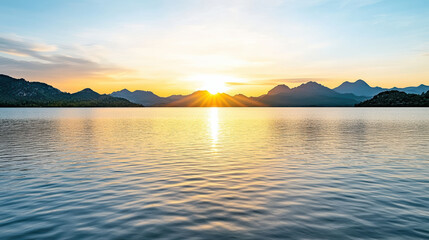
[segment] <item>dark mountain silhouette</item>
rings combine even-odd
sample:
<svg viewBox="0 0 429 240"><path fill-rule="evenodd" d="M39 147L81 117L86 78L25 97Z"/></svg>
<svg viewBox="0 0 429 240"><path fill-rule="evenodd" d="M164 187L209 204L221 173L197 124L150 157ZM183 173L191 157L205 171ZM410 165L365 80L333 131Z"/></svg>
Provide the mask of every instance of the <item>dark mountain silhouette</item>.
<svg viewBox="0 0 429 240"><path fill-rule="evenodd" d="M356 105L358 107L429 107L429 90L425 93L419 94L411 94L399 91L394 90L390 91L386 91L378 94L372 98Z"/></svg>
<svg viewBox="0 0 429 240"><path fill-rule="evenodd" d="M65 97L63 93L59 90L47 84L38 82L28 82L23 79L16 79L6 75L0 75L0 102L11 102L30 101L48 101L57 99L61 99Z"/></svg>
<svg viewBox="0 0 429 240"><path fill-rule="evenodd" d="M426 92L429 91L429 86L422 84L421 85L414 87L396 88L396 87L389 89L392 90L402 91L404 92L414 94L421 94Z"/></svg>
<svg viewBox="0 0 429 240"><path fill-rule="evenodd" d="M360 79L354 82L349 82L347 81L343 83L339 86L333 89L336 92L344 94L349 93L353 94L357 96L373 96L381 92L385 91L385 89L378 87L371 87L364 81Z"/></svg>
<svg viewBox="0 0 429 240"><path fill-rule="evenodd" d="M96 92L89 88L86 88L78 92L71 94L72 98L76 100L95 100L99 98L100 96L100 94L96 93Z"/></svg>
<svg viewBox="0 0 429 240"><path fill-rule="evenodd" d="M291 91L291 89L287 86L284 84L280 84L282 85L278 85L269 91L268 92L266 95L274 95L282 93L287 93Z"/></svg>
<svg viewBox="0 0 429 240"><path fill-rule="evenodd" d="M420 86L403 88L404 92L392 91L385 93L386 89L378 87L372 87L362 80L354 82L345 82L333 90L315 82L308 82L292 89L283 84L275 87L266 94L256 97L248 97L242 94L232 96L224 93L211 94L207 91L197 91L189 95L174 95L167 97L160 97L150 91L137 90L133 92L126 89L107 95L98 93L88 88L72 94L61 91L47 84L38 82L29 82L23 79L16 79L9 76L0 74L0 107L117 107L156 106L185 107L260 107L264 106L285 107L337 107L360 106L424 106L429 90L429 86L421 84ZM376 95L372 100L370 95Z"/></svg>
<svg viewBox="0 0 429 240"><path fill-rule="evenodd" d="M63 92L47 84L38 82L29 82L23 79L16 79L6 75L0 75L0 106L5 107L135 107L140 105L132 103L125 99L112 97L107 95L101 95L88 88L73 94Z"/></svg>
<svg viewBox="0 0 429 240"><path fill-rule="evenodd" d="M355 82L349 82L347 81L343 83L339 86L333 89L335 91L339 93L349 93L353 94L357 96L361 96L372 97L382 92L388 91L391 90L395 90L402 91L408 93L420 94L425 92L429 90L429 86L428 86L421 84L422 85L416 87L396 88L397 87L393 88L390 89L378 87L373 87L369 86L366 82L360 79Z"/></svg>
<svg viewBox="0 0 429 240"><path fill-rule="evenodd" d="M137 90L132 92L126 89L123 89L123 90L111 93L110 96L123 98L128 100L128 101L146 106L157 106L179 100L180 99L184 97L183 95L174 95L167 97L161 97L157 95L150 91Z"/></svg>
<svg viewBox="0 0 429 240"><path fill-rule="evenodd" d="M245 96L241 94L236 95L233 97L229 95L224 93L212 94L207 91L197 91L180 99L161 106L176 107L245 107L264 106L264 105Z"/></svg>
<svg viewBox="0 0 429 240"><path fill-rule="evenodd" d="M322 107L337 106L352 106L362 101L364 98L356 96L352 94L341 94L334 91L322 85L315 82L308 82L297 87L293 88L288 91L282 92L272 95L263 95L257 99L258 101L264 104L269 106L288 107L299 107L318 106Z"/></svg>
<svg viewBox="0 0 429 240"><path fill-rule="evenodd" d="M223 107L234 107L257 106L264 106L264 105L242 94L238 94L234 96L229 95L224 93L214 94L216 95L211 94L207 91L197 91L189 95L174 95L167 97L160 97L149 91L142 91L138 90L133 92L131 92L126 89L110 94L111 96L120 97L124 98L132 102L142 104L146 106L160 106L183 107L210 107L214 106Z"/></svg>

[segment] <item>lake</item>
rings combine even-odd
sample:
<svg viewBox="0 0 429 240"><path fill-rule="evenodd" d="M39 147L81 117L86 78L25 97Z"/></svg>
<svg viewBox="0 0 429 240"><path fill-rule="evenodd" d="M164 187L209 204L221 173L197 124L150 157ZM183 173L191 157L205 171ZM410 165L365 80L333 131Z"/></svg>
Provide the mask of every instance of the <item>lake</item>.
<svg viewBox="0 0 429 240"><path fill-rule="evenodd" d="M285 239L429 239L429 108L90 108L2 108L0 114L0 239Z"/></svg>

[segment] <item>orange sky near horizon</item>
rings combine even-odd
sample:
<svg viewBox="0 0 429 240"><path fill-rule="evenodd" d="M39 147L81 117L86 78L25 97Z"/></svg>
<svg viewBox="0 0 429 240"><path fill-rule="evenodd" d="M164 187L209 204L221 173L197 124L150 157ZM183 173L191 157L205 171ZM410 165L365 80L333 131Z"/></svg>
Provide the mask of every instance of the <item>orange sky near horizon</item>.
<svg viewBox="0 0 429 240"><path fill-rule="evenodd" d="M186 95L199 90L206 90L211 91L210 86L205 86L204 81L191 83L185 85L181 82L156 80L146 82L137 80L133 81L121 80L116 80L105 78L96 78L89 81L84 79L74 79L62 81L41 81L51 85L63 91L73 93L81 90L85 88L90 88L101 94L107 94L124 89L131 91L139 90L150 91L161 97L166 97L172 95ZM332 89L338 86L345 81L353 82L362 78L348 79L333 79L305 78L299 79L294 79L250 80L243 79L243 81L238 83L225 82L226 89L222 89L218 91L214 88L214 92L224 92L231 95L239 94L243 94L247 96L259 96L266 93L274 87L281 84L285 84L291 88L298 86L309 81L314 81ZM428 81L416 82L414 84L402 83L395 84L389 81L384 84L374 84L373 82L364 79L370 86L375 87L377 86L385 88L400 87L417 86L421 84L428 84ZM36 79L24 78L29 81L40 81ZM166 84L160 83L161 82L166 82Z"/></svg>

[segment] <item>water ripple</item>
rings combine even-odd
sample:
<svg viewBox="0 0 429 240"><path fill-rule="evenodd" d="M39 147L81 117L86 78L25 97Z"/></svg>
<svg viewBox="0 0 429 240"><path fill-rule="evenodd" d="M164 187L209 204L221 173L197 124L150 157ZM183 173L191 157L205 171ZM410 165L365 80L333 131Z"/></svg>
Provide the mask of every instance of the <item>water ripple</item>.
<svg viewBox="0 0 429 240"><path fill-rule="evenodd" d="M214 109L208 108L150 108L146 109L19 109L0 109L0 239L429 239L429 110L425 109L247 108Z"/></svg>

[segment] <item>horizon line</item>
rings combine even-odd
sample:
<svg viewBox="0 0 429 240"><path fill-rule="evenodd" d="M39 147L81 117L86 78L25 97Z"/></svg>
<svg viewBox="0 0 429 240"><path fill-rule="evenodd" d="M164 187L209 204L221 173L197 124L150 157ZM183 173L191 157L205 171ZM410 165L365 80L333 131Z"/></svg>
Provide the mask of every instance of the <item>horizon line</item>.
<svg viewBox="0 0 429 240"><path fill-rule="evenodd" d="M389 88L377 86L373 87L364 80L360 78L353 82L347 80L343 82L336 87L332 88L328 87L323 84L313 80L310 78L301 78L310 80L306 82L300 82L300 85L291 88L285 83L264 84L262 85L269 86L273 86L270 90L278 86L282 86L283 85L293 89L306 84L313 82L323 86L329 89L333 90L338 87L345 83L355 83L359 81L362 81L372 88L380 88L388 90L391 90L395 88L406 88L410 87L429 86L422 83L416 86L397 87L393 87ZM94 90L90 87L85 87L80 90L74 92L64 91L57 87L52 84L46 82L38 81L31 81L26 79L22 77L18 78L2 73L0 75L16 79L22 79L29 82L37 82L49 85L63 92L73 94L84 90L89 89L100 94L110 95L116 92L120 92L121 91L126 90L133 93L133 92L140 91L150 92L158 96L162 97L151 90L146 90L140 89L130 90L126 87L119 90L115 90L109 93L106 92L102 93ZM173 94L166 96L168 97L178 95L186 96L194 93L200 91L206 91L214 95L217 94L222 93L234 96L237 95L243 95L247 97L258 97L264 95L264 94L257 96L247 96L246 94L240 93L231 94L226 91L222 92L211 93L208 89L197 89L193 91L191 89L190 93ZM241 85L256 85L254 84L238 83ZM227 82L230 83L232 82ZM259 85L261 84L256 84Z"/></svg>

